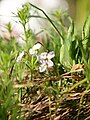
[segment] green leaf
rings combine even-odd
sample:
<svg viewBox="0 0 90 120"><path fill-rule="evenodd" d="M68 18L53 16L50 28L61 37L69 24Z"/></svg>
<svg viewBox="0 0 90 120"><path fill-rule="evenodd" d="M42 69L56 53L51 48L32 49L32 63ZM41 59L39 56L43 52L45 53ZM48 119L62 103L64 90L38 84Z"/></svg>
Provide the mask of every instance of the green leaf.
<svg viewBox="0 0 90 120"><path fill-rule="evenodd" d="M90 34L90 13L87 17L83 26L82 37L83 40L84 38L89 36Z"/></svg>
<svg viewBox="0 0 90 120"><path fill-rule="evenodd" d="M82 40L83 48L85 50L86 54L86 61L87 59L87 62L90 57L90 13L87 17L83 26L82 37L83 42Z"/></svg>
<svg viewBox="0 0 90 120"><path fill-rule="evenodd" d="M60 49L60 63L63 64L64 54L64 49L65 51L64 46L63 44Z"/></svg>
<svg viewBox="0 0 90 120"><path fill-rule="evenodd" d="M71 24L69 27L67 34L67 39L71 39L71 38L74 34L74 21L72 19Z"/></svg>
<svg viewBox="0 0 90 120"><path fill-rule="evenodd" d="M72 60L75 60L76 52L77 54L76 47L76 41L74 40L75 41L71 41L69 52L70 56Z"/></svg>

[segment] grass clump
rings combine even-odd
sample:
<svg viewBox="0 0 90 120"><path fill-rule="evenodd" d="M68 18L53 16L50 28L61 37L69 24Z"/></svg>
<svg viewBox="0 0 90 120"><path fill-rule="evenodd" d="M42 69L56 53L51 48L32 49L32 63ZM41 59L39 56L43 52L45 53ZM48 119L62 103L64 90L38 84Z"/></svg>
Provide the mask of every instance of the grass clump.
<svg viewBox="0 0 90 120"><path fill-rule="evenodd" d="M5 119L11 120L15 119L21 119L38 120L42 119L47 120L68 120L72 119L77 120L88 120L90 117L90 66L90 21L90 14L86 19L82 31L78 32L77 28L75 28L74 22L70 17L70 16L65 13L62 14L57 11L53 14L52 20L44 11L37 7L29 3L25 3L22 7L17 13L16 15L19 19L20 23L23 27L24 34L22 39L23 39L25 43L24 46L21 46L16 42L17 38L13 36L10 36L9 40L1 36L0 41L0 95L1 93L0 100L0 118L4 120ZM43 31L47 32L46 33L46 40L38 41L36 40L37 36L32 31L28 25L29 20L33 18L30 13L31 8L32 10L33 8L40 11L45 15L45 19L52 25ZM10 35L11 35L11 25L9 22L7 25L7 29ZM66 25L64 20L67 19L68 26Z"/></svg>

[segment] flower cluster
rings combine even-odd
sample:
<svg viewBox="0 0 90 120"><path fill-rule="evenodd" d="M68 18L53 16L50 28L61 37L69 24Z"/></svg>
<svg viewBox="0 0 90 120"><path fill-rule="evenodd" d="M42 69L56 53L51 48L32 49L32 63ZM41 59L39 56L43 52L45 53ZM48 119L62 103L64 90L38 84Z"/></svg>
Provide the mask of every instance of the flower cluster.
<svg viewBox="0 0 90 120"><path fill-rule="evenodd" d="M41 45L42 44L38 43L33 46L33 47L29 49L29 54L35 56L39 62L40 63L39 70L41 73L45 71L48 71L48 68L51 68L54 64L52 60L51 60L54 56L55 58L55 54L54 51L48 52L50 53L46 52L42 52L39 56L37 53L38 53L38 49L42 48L41 47ZM22 58L25 54L25 53L26 52L22 51L17 58L16 62L20 62Z"/></svg>
<svg viewBox="0 0 90 120"><path fill-rule="evenodd" d="M52 51L48 53L46 52L41 53L41 54L38 59L40 62L40 64L39 71L42 72L49 70L47 69L53 66L54 65L52 61L51 60L55 55L54 51Z"/></svg>

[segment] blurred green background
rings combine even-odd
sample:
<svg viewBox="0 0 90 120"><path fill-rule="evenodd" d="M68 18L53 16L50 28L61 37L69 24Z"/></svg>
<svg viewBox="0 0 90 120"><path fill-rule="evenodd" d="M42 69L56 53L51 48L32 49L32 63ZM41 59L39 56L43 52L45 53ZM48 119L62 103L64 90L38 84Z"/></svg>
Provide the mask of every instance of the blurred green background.
<svg viewBox="0 0 90 120"><path fill-rule="evenodd" d="M90 0L67 0L67 1L69 5L69 13L70 15L74 20L78 29L82 29L81 28L88 14L90 14Z"/></svg>

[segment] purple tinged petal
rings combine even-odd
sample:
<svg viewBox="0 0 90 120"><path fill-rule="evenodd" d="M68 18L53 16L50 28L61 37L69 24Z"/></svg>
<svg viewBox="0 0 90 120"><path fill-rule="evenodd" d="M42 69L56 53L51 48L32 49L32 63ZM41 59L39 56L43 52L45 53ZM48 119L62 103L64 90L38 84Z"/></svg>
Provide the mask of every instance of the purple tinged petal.
<svg viewBox="0 0 90 120"><path fill-rule="evenodd" d="M45 52L42 52L40 56L40 59L46 59L47 58L47 54L49 53Z"/></svg>
<svg viewBox="0 0 90 120"><path fill-rule="evenodd" d="M47 65L43 63L43 64L40 65L39 70L41 72L42 72L46 71L47 67Z"/></svg>
<svg viewBox="0 0 90 120"><path fill-rule="evenodd" d="M34 51L35 50L40 49L41 45L42 44L38 43L36 44L32 47Z"/></svg>
<svg viewBox="0 0 90 120"><path fill-rule="evenodd" d="M54 65L52 61L50 60L47 61L48 68L53 66Z"/></svg>
<svg viewBox="0 0 90 120"><path fill-rule="evenodd" d="M29 50L29 54L32 55L37 54L37 50L40 49L41 45L42 44L38 43L36 44L30 49Z"/></svg>
<svg viewBox="0 0 90 120"><path fill-rule="evenodd" d="M51 59L56 56L55 55L54 51L52 51L48 53L48 59Z"/></svg>

